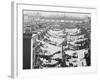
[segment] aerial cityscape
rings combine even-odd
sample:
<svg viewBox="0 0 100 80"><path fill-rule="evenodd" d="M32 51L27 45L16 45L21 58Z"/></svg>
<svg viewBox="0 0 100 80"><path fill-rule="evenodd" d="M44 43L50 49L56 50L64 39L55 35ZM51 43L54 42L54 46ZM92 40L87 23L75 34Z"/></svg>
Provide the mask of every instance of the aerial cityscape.
<svg viewBox="0 0 100 80"><path fill-rule="evenodd" d="M24 12L23 10L23 69L39 69L50 68L75 67L82 67L91 66L91 14L84 13L68 12L63 12L45 11L34 11L28 10L30 11L25 10Z"/></svg>

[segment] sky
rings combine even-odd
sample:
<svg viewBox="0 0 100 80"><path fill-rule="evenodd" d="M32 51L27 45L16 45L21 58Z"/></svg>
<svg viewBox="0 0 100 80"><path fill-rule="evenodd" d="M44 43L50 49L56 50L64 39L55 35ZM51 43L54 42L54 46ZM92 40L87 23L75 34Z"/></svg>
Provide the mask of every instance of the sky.
<svg viewBox="0 0 100 80"><path fill-rule="evenodd" d="M76 12L72 13L66 12L67 13L63 12L65 13L61 12L53 12L39 11L33 11L29 10L31 11L24 11L23 14L26 15L33 16L40 15L46 17L54 17L52 16L57 17L65 17L63 16L70 17L74 17L81 18L90 17L92 15L88 13L87 14L85 13L74 13Z"/></svg>

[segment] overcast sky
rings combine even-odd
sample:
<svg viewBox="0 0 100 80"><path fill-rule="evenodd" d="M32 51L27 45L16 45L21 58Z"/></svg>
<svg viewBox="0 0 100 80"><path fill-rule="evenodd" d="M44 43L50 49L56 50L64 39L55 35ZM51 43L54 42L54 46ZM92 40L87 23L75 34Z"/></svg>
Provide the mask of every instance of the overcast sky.
<svg viewBox="0 0 100 80"><path fill-rule="evenodd" d="M27 15L34 16L39 15L47 17L54 17L52 16L59 17L65 17L63 16L72 17L80 17L78 18L90 17L92 15L88 14L84 13L86 14L83 13L69 13L65 12L67 13L59 12L50 12L36 11L24 11L23 13Z"/></svg>

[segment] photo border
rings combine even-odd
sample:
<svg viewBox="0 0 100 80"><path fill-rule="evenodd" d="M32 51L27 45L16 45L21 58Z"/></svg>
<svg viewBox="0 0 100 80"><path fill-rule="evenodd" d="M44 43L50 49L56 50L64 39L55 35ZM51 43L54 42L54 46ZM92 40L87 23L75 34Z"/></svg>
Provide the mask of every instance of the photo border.
<svg viewBox="0 0 100 80"><path fill-rule="evenodd" d="M12 8L13 6L12 11L12 52L11 56L12 60L11 64L12 62L11 68L12 66L11 71L11 75L13 78L24 77L40 76L49 75L49 74L52 75L52 71L54 71L53 75L65 74L66 76L66 74L79 73L90 73L94 72L93 73L97 71L96 68L97 70L96 65L97 65L96 62L96 54L92 53L92 51L95 52L96 52L95 50L93 51L92 49L96 48L92 46L96 44L92 44L93 41L96 41L92 39L95 39L95 36L92 34L95 34L95 30L93 29L96 29L92 26L96 26L96 8L93 8L79 7L63 6L49 5L31 4L27 4L23 3L12 2ZM22 46L18 43L20 43L20 38L22 38L22 36L20 36L20 30L21 30L19 26L19 24L20 24L23 25L20 23L19 22L20 15L21 17L22 15L23 14L19 15L20 11L19 13L20 10L18 10L23 8L23 6L27 6L23 9L26 9L26 7L30 6L34 7L33 6L49 7L56 8L62 8L62 9L64 8L69 9L67 8L76 9L82 10L80 9L87 10L83 12L88 12L89 10L92 15L93 19L92 18L93 22L91 24L91 38L92 38L91 40L91 52L93 55L95 59L94 58L93 63L91 60L91 64L95 65L92 67L87 68L89 67L82 68L82 67L79 69L85 69L82 71L77 71L79 67L77 68L68 68L66 73L65 69L66 71L66 68L60 69L50 69L38 70L40 69L36 70L30 70L32 71L27 70L23 70L22 65L23 64L19 62L23 62L22 59L22 55L20 55L24 53L20 52L19 46ZM39 72L43 72L43 74L42 74ZM21 22L23 22L22 19ZM61 11L60 9L59 11ZM82 11L81 13L83 13ZM56 70L56 74L55 72ZM48 75L47 73L48 71ZM92 32L93 30L93 33ZM93 35L93 38L92 36Z"/></svg>

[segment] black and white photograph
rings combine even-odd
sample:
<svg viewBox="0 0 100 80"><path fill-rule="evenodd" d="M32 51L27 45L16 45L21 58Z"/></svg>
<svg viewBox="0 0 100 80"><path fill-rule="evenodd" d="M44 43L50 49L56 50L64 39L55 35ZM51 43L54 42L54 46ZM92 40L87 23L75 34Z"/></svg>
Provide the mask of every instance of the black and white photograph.
<svg viewBox="0 0 100 80"><path fill-rule="evenodd" d="M91 66L91 15L90 13L72 12L51 11L35 10L24 10L22 11L23 31L23 69L36 69L55 68L61 68L66 67L64 68L75 67L87 67Z"/></svg>
<svg viewBox="0 0 100 80"><path fill-rule="evenodd" d="M100 47L96 46L97 45L99 40L97 35L99 30L97 27L97 9L94 7L83 6L77 5L67 5L43 4L37 4L28 2L24 3L20 2L12 2L11 16L11 24L12 22L11 29L11 51L12 49L11 56L11 76L14 78L20 78L39 77L39 78L43 77L47 79L47 75L49 77L62 75L69 76L66 74L80 74L84 73L85 74L95 73L97 72L97 68L98 62L97 64L98 50L96 50Z"/></svg>

